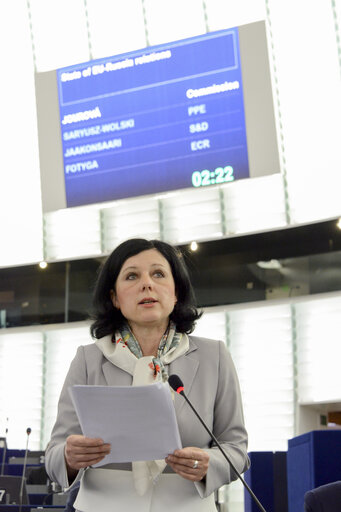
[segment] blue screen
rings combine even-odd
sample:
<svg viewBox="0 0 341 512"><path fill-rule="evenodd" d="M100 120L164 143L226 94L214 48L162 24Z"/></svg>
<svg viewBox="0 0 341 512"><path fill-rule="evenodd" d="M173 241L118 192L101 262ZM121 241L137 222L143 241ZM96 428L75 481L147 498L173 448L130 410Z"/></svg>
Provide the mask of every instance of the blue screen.
<svg viewBox="0 0 341 512"><path fill-rule="evenodd" d="M249 171L238 36L238 28L234 28L107 58L93 61L57 70L66 196L67 206L69 207L192 187L205 187L249 177Z"/></svg>

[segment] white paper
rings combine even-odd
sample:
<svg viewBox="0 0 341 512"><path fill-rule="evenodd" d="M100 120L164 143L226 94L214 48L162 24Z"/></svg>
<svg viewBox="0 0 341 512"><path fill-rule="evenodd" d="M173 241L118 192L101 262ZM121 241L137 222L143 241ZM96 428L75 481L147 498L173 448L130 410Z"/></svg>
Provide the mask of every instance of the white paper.
<svg viewBox="0 0 341 512"><path fill-rule="evenodd" d="M77 385L70 388L71 395L83 433L86 437L101 438L107 443L111 443L111 453L95 466L100 466L114 462L123 462L142 461L162 459L175 450L182 447L173 403L168 383L157 382L153 384L144 386L101 386Z"/></svg>

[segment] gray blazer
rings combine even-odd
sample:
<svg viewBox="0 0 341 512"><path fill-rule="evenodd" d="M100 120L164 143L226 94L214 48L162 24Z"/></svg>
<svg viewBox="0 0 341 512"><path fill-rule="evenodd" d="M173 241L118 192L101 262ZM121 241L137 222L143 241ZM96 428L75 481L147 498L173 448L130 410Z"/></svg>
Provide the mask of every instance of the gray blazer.
<svg viewBox="0 0 341 512"><path fill-rule="evenodd" d="M189 336L189 351L166 366L169 375L176 374L182 379L188 398L221 444L237 470L243 473L249 466L249 459L247 453L247 435L244 424L241 398L238 380L232 359L223 342L193 336ZM65 488L69 487L64 458L64 450L66 437L72 434L83 434L67 388L75 384L119 386L132 384L132 376L107 360L95 344L80 346L72 362L60 396L57 419L46 452L45 465L50 478ZM194 446L205 449L210 455L209 469L204 482L195 483L201 497L206 497L223 485L229 483L237 478L218 448L213 446L208 434L183 398L175 393L175 410L183 447ZM119 464L101 467L111 469L121 469ZM167 466L166 471L171 469Z"/></svg>

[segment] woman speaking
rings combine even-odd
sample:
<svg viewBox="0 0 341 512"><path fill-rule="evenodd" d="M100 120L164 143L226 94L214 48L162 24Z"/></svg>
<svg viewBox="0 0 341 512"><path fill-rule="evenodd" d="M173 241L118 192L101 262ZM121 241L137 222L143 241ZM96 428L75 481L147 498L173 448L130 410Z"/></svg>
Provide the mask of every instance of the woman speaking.
<svg viewBox="0 0 341 512"><path fill-rule="evenodd" d="M181 254L171 245L157 240L131 239L119 245L107 259L99 274L94 293L94 319L90 331L96 343L79 347L70 367L60 396L57 418L46 453L46 467L50 478L67 490L80 483L80 489L74 505L78 512L109 512L113 511L166 512L215 512L214 491L237 478L216 446L212 446L211 439L183 398L175 393L174 406L183 448L175 451L162 460L109 464L94 468L112 449L105 439L84 437L68 389L74 385L88 385L127 386L146 385L160 380L167 381L169 374L181 375L189 399L223 447L234 466L240 473L248 469L247 440L238 381L232 360L223 342L189 335L200 315L195 306L191 283Z"/></svg>

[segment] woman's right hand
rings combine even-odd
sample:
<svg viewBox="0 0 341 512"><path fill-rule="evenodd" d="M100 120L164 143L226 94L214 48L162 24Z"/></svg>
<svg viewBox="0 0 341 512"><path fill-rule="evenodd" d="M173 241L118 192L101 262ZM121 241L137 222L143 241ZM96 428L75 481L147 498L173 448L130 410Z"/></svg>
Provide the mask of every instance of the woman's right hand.
<svg viewBox="0 0 341 512"><path fill-rule="evenodd" d="M100 438L91 438L80 435L71 435L66 438L65 453L65 458L69 474L74 475L81 469L100 462L111 450L111 445L106 443Z"/></svg>

